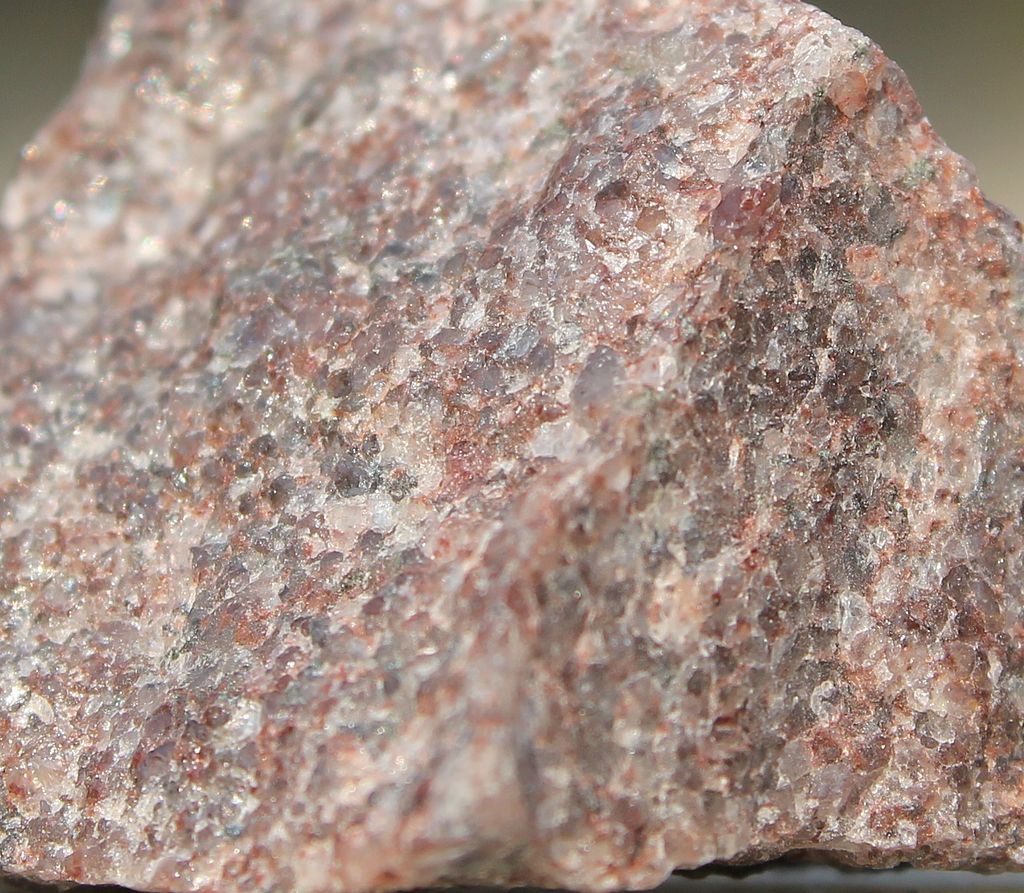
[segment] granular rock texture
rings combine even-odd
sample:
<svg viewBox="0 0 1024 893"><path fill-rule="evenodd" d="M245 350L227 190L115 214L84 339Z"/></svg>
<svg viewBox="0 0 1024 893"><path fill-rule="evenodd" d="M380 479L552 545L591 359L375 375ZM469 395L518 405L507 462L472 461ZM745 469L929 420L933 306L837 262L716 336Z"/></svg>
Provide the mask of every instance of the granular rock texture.
<svg viewBox="0 0 1024 893"><path fill-rule="evenodd" d="M76 93L34 145L3 203L0 258L0 871L37 879L116 883L152 890L355 892L451 882L531 883L594 890L653 885L675 868L809 851L851 864L1006 867L1024 865L1024 412L1021 227L980 195L971 170L933 134L901 72L862 36L793 0L187 0L121 0L113 5Z"/></svg>

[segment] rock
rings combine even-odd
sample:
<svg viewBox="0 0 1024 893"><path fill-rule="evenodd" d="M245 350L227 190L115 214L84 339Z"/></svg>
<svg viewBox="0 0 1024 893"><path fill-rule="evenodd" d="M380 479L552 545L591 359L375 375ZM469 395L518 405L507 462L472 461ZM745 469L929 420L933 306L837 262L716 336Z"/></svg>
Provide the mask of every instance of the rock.
<svg viewBox="0 0 1024 893"><path fill-rule="evenodd" d="M150 891L371 891L456 882L561 886L591 891L655 885L673 869L807 852L858 866L1021 867L1024 790L1022 247L1020 226L980 195L972 171L930 129L902 73L862 36L793 0L418 0L406 3L121 0L111 10L76 93L34 146L2 206L0 241L0 592L0 871L36 880L122 884Z"/></svg>

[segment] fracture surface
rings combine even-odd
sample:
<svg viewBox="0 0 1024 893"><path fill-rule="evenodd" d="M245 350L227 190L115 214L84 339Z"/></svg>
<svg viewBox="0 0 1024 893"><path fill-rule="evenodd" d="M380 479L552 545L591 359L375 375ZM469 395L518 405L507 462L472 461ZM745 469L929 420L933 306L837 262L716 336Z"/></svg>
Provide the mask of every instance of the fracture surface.
<svg viewBox="0 0 1024 893"><path fill-rule="evenodd" d="M117 0L74 95L33 146L0 211L0 871L36 879L121 884L152 891L354 893L450 882L526 883L597 891L657 884L671 869L812 850L857 865L1020 867L1024 862L1022 229L979 193L971 169L934 135L900 71L869 40L793 0L181 0Z"/></svg>

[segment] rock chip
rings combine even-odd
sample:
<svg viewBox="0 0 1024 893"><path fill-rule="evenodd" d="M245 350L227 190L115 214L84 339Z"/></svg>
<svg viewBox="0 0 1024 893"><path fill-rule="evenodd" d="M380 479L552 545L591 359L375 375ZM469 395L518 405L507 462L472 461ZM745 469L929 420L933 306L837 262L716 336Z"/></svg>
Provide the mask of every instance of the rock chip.
<svg viewBox="0 0 1024 893"><path fill-rule="evenodd" d="M981 196L970 168L934 135L900 70L864 37L794 0L182 0L116 0L74 95L32 147L0 210L0 871L33 879L121 884L152 891L351 893L455 882L525 883L596 890L655 885L673 869L810 852L855 865L1019 867L1024 863L1024 409L1021 226Z"/></svg>

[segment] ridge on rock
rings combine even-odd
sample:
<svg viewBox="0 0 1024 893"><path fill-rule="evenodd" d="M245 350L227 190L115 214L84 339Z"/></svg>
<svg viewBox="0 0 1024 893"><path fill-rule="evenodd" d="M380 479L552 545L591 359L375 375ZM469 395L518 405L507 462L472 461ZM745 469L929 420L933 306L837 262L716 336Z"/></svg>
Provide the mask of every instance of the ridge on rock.
<svg viewBox="0 0 1024 893"><path fill-rule="evenodd" d="M811 851L851 865L1021 867L1024 787L1022 249L1020 225L981 196L970 168L934 135L900 70L863 36L792 0L419 0L382 4L341 0L116 0L74 95L33 146L0 214L0 872L39 880L114 883L151 891L369 891L458 882L558 886L595 891L655 885L674 869Z"/></svg>

